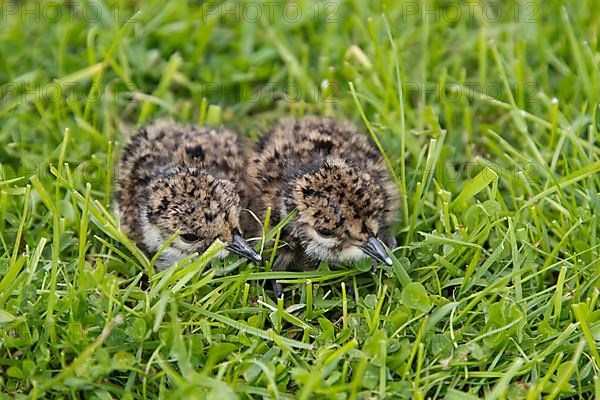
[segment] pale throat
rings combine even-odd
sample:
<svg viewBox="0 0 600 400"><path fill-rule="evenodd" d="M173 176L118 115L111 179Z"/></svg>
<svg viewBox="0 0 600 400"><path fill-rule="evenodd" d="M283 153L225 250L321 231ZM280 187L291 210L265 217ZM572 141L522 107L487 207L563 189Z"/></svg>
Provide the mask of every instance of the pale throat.
<svg viewBox="0 0 600 400"><path fill-rule="evenodd" d="M352 245L344 246L340 251L338 239L334 238L324 238L313 231L307 234L309 240L306 242L306 254L319 259L332 262L340 262L357 260L367 257L361 249L357 246Z"/></svg>

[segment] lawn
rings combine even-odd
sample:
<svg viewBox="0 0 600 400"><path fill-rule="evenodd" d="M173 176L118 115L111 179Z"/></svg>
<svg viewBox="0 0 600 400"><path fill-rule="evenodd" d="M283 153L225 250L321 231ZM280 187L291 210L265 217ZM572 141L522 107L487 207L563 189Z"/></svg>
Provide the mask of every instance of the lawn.
<svg viewBox="0 0 600 400"><path fill-rule="evenodd" d="M600 398L600 108L600 3L594 0L493 2L324 0L215 2L191 1L39 1L1 2L0 9L0 369L0 398L194 399L211 398L328 398L483 399ZM157 274L148 260L119 229L114 197L118 155L126 134L156 118L169 117L182 122L234 127L253 139L283 115L323 115L352 120L379 143L402 194L393 266L370 272L370 265L321 266L314 272L270 272L279 227L266 225L262 237L252 241L267 261L260 267L233 256L220 260L212 258L221 245ZM286 282L285 299L276 302L269 281L274 277Z"/></svg>

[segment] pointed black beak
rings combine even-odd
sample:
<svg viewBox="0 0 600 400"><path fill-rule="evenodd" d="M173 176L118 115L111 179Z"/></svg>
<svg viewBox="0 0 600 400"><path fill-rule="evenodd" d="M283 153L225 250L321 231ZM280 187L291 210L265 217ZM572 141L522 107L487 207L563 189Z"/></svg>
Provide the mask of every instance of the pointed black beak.
<svg viewBox="0 0 600 400"><path fill-rule="evenodd" d="M231 244L226 248L231 252L236 254L247 258L252 261L259 264L262 260L261 256L250 246L246 243L240 235L237 233L233 235L233 240Z"/></svg>
<svg viewBox="0 0 600 400"><path fill-rule="evenodd" d="M391 259L388 255L385 248L378 238L371 237L361 246L361 250L367 255L372 258L379 263L383 263L389 266L393 264Z"/></svg>

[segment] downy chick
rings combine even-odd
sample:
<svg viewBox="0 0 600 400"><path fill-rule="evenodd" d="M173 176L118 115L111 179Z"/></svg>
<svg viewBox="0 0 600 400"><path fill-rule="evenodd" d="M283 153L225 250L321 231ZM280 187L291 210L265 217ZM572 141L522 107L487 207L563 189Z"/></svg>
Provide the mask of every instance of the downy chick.
<svg viewBox="0 0 600 400"><path fill-rule="evenodd" d="M239 193L246 190L239 179L246 167L246 159L239 137L229 130L187 126L168 121L157 121L138 130L124 148L121 159L119 174L119 206L122 228L148 255L154 254L177 232L181 233L161 255L156 263L157 268L163 269L195 252L203 253L215 239L219 239L228 246L219 256L224 256L230 252L244 256L255 262L261 262L261 257L242 238L242 230L240 226L240 214L245 205L241 202Z"/></svg>
<svg viewBox="0 0 600 400"><path fill-rule="evenodd" d="M272 207L273 224L277 223L294 210L298 213L284 228L281 239L288 243L288 248L281 249L273 267L278 270L314 268L321 261L338 263L370 257L376 262L391 265L391 260L380 240L395 248L395 239L388 230L398 217L398 192L382 157L370 140L351 123L311 117L299 120L283 119L258 142L253 159L249 166L249 175L255 196L251 209L264 218L267 207ZM276 285L277 296L281 295L280 286Z"/></svg>

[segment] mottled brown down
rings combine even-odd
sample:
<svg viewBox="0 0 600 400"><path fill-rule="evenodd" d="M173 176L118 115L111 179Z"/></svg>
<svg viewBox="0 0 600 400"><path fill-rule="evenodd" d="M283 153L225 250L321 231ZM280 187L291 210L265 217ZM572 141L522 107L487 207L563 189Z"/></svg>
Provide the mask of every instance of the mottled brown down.
<svg viewBox="0 0 600 400"><path fill-rule="evenodd" d="M119 206L122 229L149 254L156 252L178 230L181 234L165 252L157 266L162 267L194 252L202 253L217 238L226 243L232 242L232 232L241 232L240 213L244 206L238 193L245 193L246 189L241 178L246 168L246 157L239 136L225 129L214 129L181 125L168 121L157 121L138 130L123 150L119 171Z"/></svg>
<svg viewBox="0 0 600 400"><path fill-rule="evenodd" d="M359 248L370 237L380 238L390 244L394 243L393 236L388 232L396 220L398 212L398 193L383 158L371 141L351 123L312 117L301 119L282 119L271 131L264 135L255 148L255 153L249 166L249 175L254 195L251 207L263 219L268 207L272 207L275 224L295 209L298 215L285 227L283 238L289 245L289 249L281 253L275 268L280 269L301 269L313 267L320 260L339 262L366 257Z"/></svg>

